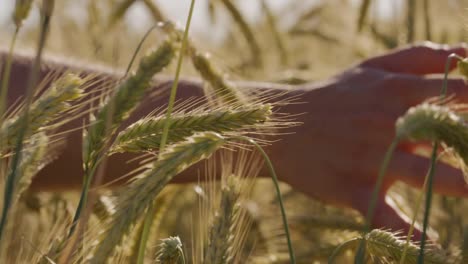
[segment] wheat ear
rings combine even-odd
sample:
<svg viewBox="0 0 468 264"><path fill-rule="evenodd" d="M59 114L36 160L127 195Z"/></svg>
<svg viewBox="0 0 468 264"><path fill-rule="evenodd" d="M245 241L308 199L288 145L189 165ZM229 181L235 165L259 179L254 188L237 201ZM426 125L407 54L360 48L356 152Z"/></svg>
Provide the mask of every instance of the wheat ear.
<svg viewBox="0 0 468 264"><path fill-rule="evenodd" d="M418 261L419 252L420 248L414 244L407 242L393 233L383 230L375 229L361 237L354 238L339 245L334 251L330 257L328 263L335 263L336 257L346 249L362 245L366 248L363 251L373 258L386 261L385 263L390 262L392 263L400 260L406 248L406 258L404 263L412 264L416 264ZM424 256L424 263L437 264L448 263L452 263L451 258L441 251L438 251L434 250L426 250Z"/></svg>
<svg viewBox="0 0 468 264"><path fill-rule="evenodd" d="M151 169L148 170L134 181L118 198L116 212L108 228L104 233L103 239L99 243L92 258L91 263L99 264L104 263L106 259L110 256L115 248L121 241L124 235L129 231L130 227L144 212L158 194L173 177L195 163L208 157L225 142L225 139L217 133L206 132L197 134L184 141L165 148Z"/></svg>
<svg viewBox="0 0 468 264"><path fill-rule="evenodd" d="M468 77L468 58L458 58L457 64L457 68L462 75L466 78Z"/></svg>
<svg viewBox="0 0 468 264"><path fill-rule="evenodd" d="M170 41L165 41L159 48L143 58L140 63L136 73L119 85L115 93L101 108L96 117L96 122L90 128L86 138L85 158L85 165L91 168L101 152L107 137L106 132L106 122L109 112L111 112L110 121L110 129L111 133L129 116L144 95L150 84L152 76L162 70L169 64L173 57L175 52L175 48ZM115 107L114 111L111 110L113 104Z"/></svg>
<svg viewBox="0 0 468 264"><path fill-rule="evenodd" d="M167 264L185 264L185 259L181 241L179 237L175 236L177 237L172 237L161 239L161 243L159 245L159 249L156 255L156 263Z"/></svg>
<svg viewBox="0 0 468 264"><path fill-rule="evenodd" d="M222 187L221 194L221 201L219 210L215 215L214 221L209 232L209 240L207 249L205 251L204 263L212 263L217 264L228 263L232 263L232 244L234 238L233 231L235 227L236 217L238 216L239 206L238 202L240 194L239 184L235 176L231 175L227 179L226 185Z"/></svg>
<svg viewBox="0 0 468 264"><path fill-rule="evenodd" d="M28 147L23 150L24 152L20 163L18 169L18 176L16 179L15 187L16 199L18 199L21 195L29 186L32 180L35 175L44 165L44 159L48 145L49 139L45 133L39 133L32 136Z"/></svg>
<svg viewBox="0 0 468 264"><path fill-rule="evenodd" d="M402 255L406 242L402 239L394 235L393 233L377 229L375 229L365 235L364 241L365 240L367 252L374 257L385 258L388 260L399 261ZM450 258L445 254L443 254L434 250L426 250L424 256L424 263L439 264L446 263L450 263ZM408 247L405 263L417 263L419 252L419 247L411 243Z"/></svg>
<svg viewBox="0 0 468 264"><path fill-rule="evenodd" d="M13 14L13 20L17 28L20 28L22 25L24 20L28 17L32 4L33 0L17 0L15 6L15 8Z"/></svg>
<svg viewBox="0 0 468 264"><path fill-rule="evenodd" d="M255 125L259 125L267 121L272 113L270 104L260 104L243 107L233 108L223 107L217 110L208 110L204 112L180 113L171 116L171 132L168 137L168 143L180 141L196 132L209 131L221 133L224 132L235 131ZM123 131L119 133L111 149L111 153L116 152L138 152L155 150L159 148L163 128L165 121L165 117L158 117L154 118L146 118L136 122Z"/></svg>
<svg viewBox="0 0 468 264"><path fill-rule="evenodd" d="M0 147L0 150L4 150L12 146L16 140L20 129L25 116L27 116L28 128L25 134L25 138L40 131L42 128L56 120L62 113L70 108L70 102L78 99L83 96L83 90L80 88L83 84L83 80L77 76L72 74L68 74L55 81L52 85L41 97L32 104L28 111L27 115L16 116L5 121L0 130L0 142L4 142L7 144Z"/></svg>
<svg viewBox="0 0 468 264"><path fill-rule="evenodd" d="M193 50L191 56L192 62L195 68L202 77L210 86L214 91L217 97L219 97L224 103L231 104L235 103L240 104L245 100L242 94L226 81L222 75L213 66L209 60L208 55L197 52Z"/></svg>
<svg viewBox="0 0 468 264"><path fill-rule="evenodd" d="M464 172L466 179L468 160L468 126L462 114L452 110L450 106L446 106L424 103L417 106L410 108L405 115L399 118L396 123L396 129L397 137L416 141L427 140L435 142L441 142L449 149L453 150L452 152L460 162L461 168Z"/></svg>

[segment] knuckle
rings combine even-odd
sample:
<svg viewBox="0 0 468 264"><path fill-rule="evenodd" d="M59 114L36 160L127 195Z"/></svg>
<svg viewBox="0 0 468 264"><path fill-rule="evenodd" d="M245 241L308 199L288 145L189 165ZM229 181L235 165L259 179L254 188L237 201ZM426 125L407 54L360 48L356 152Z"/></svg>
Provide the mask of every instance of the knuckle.
<svg viewBox="0 0 468 264"><path fill-rule="evenodd" d="M422 41L424 42L420 42L413 45L408 49L412 51L412 52L416 52L422 54L434 53L441 54L445 54L448 49L448 45L438 44L433 42L427 41Z"/></svg>

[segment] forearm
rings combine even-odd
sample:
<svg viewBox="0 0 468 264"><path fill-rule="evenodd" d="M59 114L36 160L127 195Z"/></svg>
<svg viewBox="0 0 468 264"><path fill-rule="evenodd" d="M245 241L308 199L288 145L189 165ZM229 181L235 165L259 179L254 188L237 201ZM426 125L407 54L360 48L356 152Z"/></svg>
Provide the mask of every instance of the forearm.
<svg viewBox="0 0 468 264"><path fill-rule="evenodd" d="M60 149L55 160L41 171L33 183L33 188L42 190L53 189L76 189L81 186L83 174L81 153L82 145L82 132L80 128L83 124L82 117L71 121L61 127L60 131L72 130L65 137L65 146ZM116 72L102 67L78 66L46 59L43 64L40 71L40 80L45 80L48 75L63 73L67 71L78 72L85 76L93 75L93 84L88 88L90 91L102 89L103 83L116 81L122 76L122 72ZM134 112L121 126L123 128L145 116L156 108L167 104L169 91L172 81L170 77L159 76L154 79L154 86L150 92L159 94L154 97L147 97ZM32 57L28 56L15 55L13 59L8 99L8 106L25 94L27 79L30 73ZM116 154L110 157L107 164L105 182L111 181L133 170L139 166L137 162L127 162L136 156L127 153L125 154ZM199 98L203 97L202 81L197 79L190 79L184 78L179 83L177 99L182 101L191 98ZM267 90L273 98L277 94L283 93L289 86L280 86L268 83L248 82L240 82L235 84L242 89L256 89ZM194 166L180 177L175 178L175 182L195 182L199 179L197 171L204 166ZM275 159L280 158L277 152L282 151L281 148L267 148L268 153ZM6 55L0 52L0 59L4 64ZM294 112L300 112L297 108Z"/></svg>

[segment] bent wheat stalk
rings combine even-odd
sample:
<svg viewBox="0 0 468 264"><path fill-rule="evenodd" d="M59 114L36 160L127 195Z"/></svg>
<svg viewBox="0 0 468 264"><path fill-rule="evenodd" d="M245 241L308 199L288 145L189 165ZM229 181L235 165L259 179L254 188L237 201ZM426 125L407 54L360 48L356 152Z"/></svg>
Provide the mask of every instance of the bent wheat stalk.
<svg viewBox="0 0 468 264"><path fill-rule="evenodd" d="M85 171L84 184L79 202L70 232L70 236L76 227L76 223L80 217L82 209L86 203L89 189L92 179L99 163L104 155L104 151L107 142L108 134L112 135L121 123L123 121L128 118L131 113L136 107L150 85L150 82L153 75L163 70L171 61L175 53L175 49L172 43L166 40L160 47L142 59L136 72L121 84L118 86L116 91L112 97L108 99L100 109L95 120L84 137L83 144L83 159Z"/></svg>
<svg viewBox="0 0 468 264"><path fill-rule="evenodd" d="M108 228L104 233L103 239L98 244L91 262L96 264L105 263L106 259L111 255L115 248L122 240L124 234L128 233L130 227L145 211L150 206L154 199L172 178L193 164L208 157L225 143L225 139L220 134L209 132L196 134L185 141L166 148L160 155L158 160L154 163L153 167L144 173L133 182L127 188L117 199L117 205L116 212Z"/></svg>

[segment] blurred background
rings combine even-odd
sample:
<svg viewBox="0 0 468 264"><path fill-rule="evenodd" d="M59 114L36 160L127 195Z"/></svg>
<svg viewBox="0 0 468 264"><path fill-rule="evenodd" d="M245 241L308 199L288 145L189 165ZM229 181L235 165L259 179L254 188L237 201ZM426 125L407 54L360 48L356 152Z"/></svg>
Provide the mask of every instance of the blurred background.
<svg viewBox="0 0 468 264"><path fill-rule="evenodd" d="M199 49L211 52L215 60L224 61L218 66L223 67L235 78L239 76L268 80L297 77L312 80L325 78L359 60L399 45L429 39L436 42L453 43L463 41L466 35L465 24L466 20L465 9L467 0L432 1L420 0L373 0L369 1L353 0L265 0L251 1L245 0L231 1L252 33L253 40L247 40L244 31L223 0L197 0L190 36L199 44ZM47 52L82 60L98 61L117 67L123 67L144 33L159 19L146 4L151 2L165 18L184 26L189 6L189 1L121 1L115 0L93 1L63 1L57 1L51 32L51 38L47 45ZM7 41L0 44L6 46L15 28L11 20L14 0L2 0L0 11L0 36ZM36 4L19 35L19 47L30 48L39 24L39 12ZM244 68L246 62L253 55L261 57L263 68ZM147 48L164 34L160 32L151 35L150 41L145 42ZM255 45L269 51L254 55ZM122 11L116 10L125 2L134 2ZM363 13L363 2L369 2L368 6ZM229 56L232 51L241 56ZM302 72L307 76L301 77Z"/></svg>

